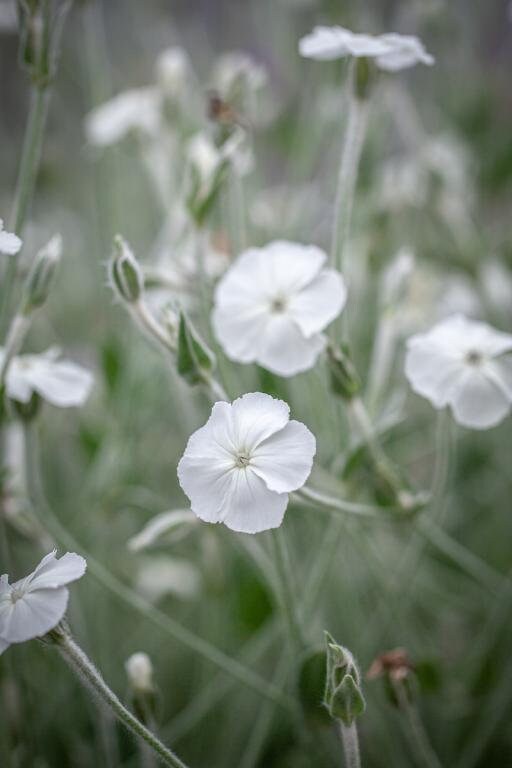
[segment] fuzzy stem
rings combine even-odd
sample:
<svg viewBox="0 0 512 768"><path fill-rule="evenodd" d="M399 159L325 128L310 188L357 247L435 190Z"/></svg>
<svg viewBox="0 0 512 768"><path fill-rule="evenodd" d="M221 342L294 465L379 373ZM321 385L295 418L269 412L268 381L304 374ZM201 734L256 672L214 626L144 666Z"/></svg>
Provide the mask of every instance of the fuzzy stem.
<svg viewBox="0 0 512 768"><path fill-rule="evenodd" d="M411 701L401 681L393 681L393 686L400 708L405 715L408 722L411 745L413 747L418 764L425 768L442 768L441 764L431 745L418 712L417 708Z"/></svg>
<svg viewBox="0 0 512 768"><path fill-rule="evenodd" d="M131 314L137 323L148 336L156 341L168 352L175 354L176 348L166 331L155 318L149 309L145 301L142 298L137 301L127 305Z"/></svg>
<svg viewBox="0 0 512 768"><path fill-rule="evenodd" d="M389 510L379 507L351 501L332 496L323 492L313 489L306 485L294 493L294 496L300 500L334 512L340 512L361 517L380 518Z"/></svg>
<svg viewBox="0 0 512 768"><path fill-rule="evenodd" d="M339 721L339 731L344 753L345 764L345 768L361 768L361 764L359 746L357 727L355 721L350 725L348 726Z"/></svg>
<svg viewBox="0 0 512 768"><path fill-rule="evenodd" d="M84 652L67 631L60 630L53 633L52 637L63 657L79 678L83 682L96 693L103 702L109 707L120 722L136 736L144 741L158 756L163 763L174 768L186 768L185 764L168 748L141 722L125 707L117 696L110 688L94 665Z"/></svg>

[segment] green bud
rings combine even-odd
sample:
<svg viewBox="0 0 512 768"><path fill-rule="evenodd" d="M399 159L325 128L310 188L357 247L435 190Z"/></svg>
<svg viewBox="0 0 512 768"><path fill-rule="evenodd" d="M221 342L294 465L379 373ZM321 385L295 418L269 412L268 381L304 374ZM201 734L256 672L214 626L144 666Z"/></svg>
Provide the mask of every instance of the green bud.
<svg viewBox="0 0 512 768"><path fill-rule="evenodd" d="M357 99L363 100L368 98L375 76L375 69L371 60L366 57L358 57L354 63L355 67L354 76L354 94Z"/></svg>
<svg viewBox="0 0 512 768"><path fill-rule="evenodd" d="M347 726L351 725L354 719L364 713L366 704L361 689L360 673L354 658L349 650L336 643L329 633L325 632L327 650L326 673L326 682L324 694L324 704L332 718L341 720Z"/></svg>
<svg viewBox="0 0 512 768"><path fill-rule="evenodd" d="M38 252L27 276L24 288L24 298L21 312L25 315L42 306L47 300L56 273L57 267L60 261L62 249L62 243L61 236L57 234Z"/></svg>
<svg viewBox="0 0 512 768"><path fill-rule="evenodd" d="M180 312L178 334L177 367L178 373L182 376L191 384L205 383L215 366L215 357L213 353L199 335L189 320L182 311Z"/></svg>
<svg viewBox="0 0 512 768"><path fill-rule="evenodd" d="M138 301L144 289L144 279L142 271L132 251L127 243L121 235L117 235L114 239L114 251L109 264L109 275L112 288L122 300L131 303Z"/></svg>
<svg viewBox="0 0 512 768"><path fill-rule="evenodd" d="M356 396L361 390L361 382L353 364L350 358L346 347L339 347L329 344L327 348L328 361L331 387L334 393L346 400L349 400Z"/></svg>
<svg viewBox="0 0 512 768"><path fill-rule="evenodd" d="M27 423L36 418L40 410L41 404L41 398L35 391L31 396L28 402L25 403L17 400L11 400L12 407L14 412L21 421Z"/></svg>

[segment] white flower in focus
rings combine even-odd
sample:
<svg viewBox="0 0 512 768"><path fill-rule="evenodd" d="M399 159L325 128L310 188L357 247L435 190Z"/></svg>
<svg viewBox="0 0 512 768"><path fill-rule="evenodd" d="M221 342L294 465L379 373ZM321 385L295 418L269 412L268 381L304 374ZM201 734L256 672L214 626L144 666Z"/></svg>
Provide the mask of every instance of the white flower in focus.
<svg viewBox="0 0 512 768"><path fill-rule="evenodd" d="M160 98L156 89L150 88L129 89L92 110L86 118L85 128L88 141L95 146L108 146L116 143L133 130L152 135L156 133L160 124Z"/></svg>
<svg viewBox="0 0 512 768"><path fill-rule="evenodd" d="M425 51L424 47L420 40L413 36L405 36L393 33L376 36L356 33L339 26L328 27L324 26L316 26L312 32L301 39L299 43L299 52L304 57L319 60L332 60L348 56L373 58L379 68L389 71L396 71L413 66L417 63L422 63L430 65L434 63L433 57Z"/></svg>
<svg viewBox="0 0 512 768"><path fill-rule="evenodd" d="M325 268L326 256L320 248L284 241L275 241L262 248L252 248L242 253L221 279L215 291L215 304L212 316L214 333L229 359L244 363L256 363L281 376L289 376L310 369L325 346L325 338L322 332L341 312L346 300L346 289L342 276L333 269Z"/></svg>
<svg viewBox="0 0 512 768"><path fill-rule="evenodd" d="M414 391L428 399L434 407L440 409L449 405L457 422L465 426L477 429L483 429L495 426L508 415L512 402L512 358L505 353L512 352L512 335L501 332L484 323L472 321L461 315L453 315L425 333L417 334L408 340L405 367L405 373Z"/></svg>
<svg viewBox="0 0 512 768"><path fill-rule="evenodd" d="M34 571L27 577L10 585L6 573L0 577L0 654L11 644L23 642L46 634L60 622L66 611L69 594L66 585L80 578L86 571L86 560L75 553L67 553L57 560L55 550L44 557Z"/></svg>
<svg viewBox="0 0 512 768"><path fill-rule="evenodd" d="M185 452L178 465L178 479L183 490L190 500L192 511L205 522L216 523L222 522L233 531L252 533L278 527L282 522L288 502L288 494L302 487L310 474L316 449L316 439L303 423L289 419L289 406L284 402L262 393L249 393L231 403L216 402L207 423L190 437Z"/></svg>
<svg viewBox="0 0 512 768"><path fill-rule="evenodd" d="M2 219L0 219L0 254L9 255L16 255L22 247L22 241L18 236L13 233L7 232L4 228L4 223Z"/></svg>
<svg viewBox="0 0 512 768"><path fill-rule="evenodd" d="M52 348L41 354L31 354L21 355L13 358L8 369L6 379L6 390L8 397L22 403L28 403L34 392L53 405L61 407L82 406L87 399L93 384L93 376L88 370L70 361L64 360L58 360L59 350ZM5 351L0 347L0 363Z"/></svg>
<svg viewBox="0 0 512 768"><path fill-rule="evenodd" d="M153 679L153 666L150 657L144 652L136 652L129 657L125 663L125 670L131 686L134 690L142 692L150 692L154 690Z"/></svg>

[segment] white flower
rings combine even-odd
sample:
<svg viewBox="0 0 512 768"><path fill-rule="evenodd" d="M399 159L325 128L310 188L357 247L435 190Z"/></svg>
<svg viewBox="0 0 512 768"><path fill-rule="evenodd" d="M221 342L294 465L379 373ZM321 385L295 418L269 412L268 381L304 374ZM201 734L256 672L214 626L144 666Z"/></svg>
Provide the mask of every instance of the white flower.
<svg viewBox="0 0 512 768"><path fill-rule="evenodd" d="M86 571L86 561L80 556L74 553L67 553L57 560L55 550L44 557L34 571L27 577L10 585L7 574L0 576L0 654L11 644L22 642L45 635L60 622L66 611L69 594L66 585L80 578Z"/></svg>
<svg viewBox="0 0 512 768"><path fill-rule="evenodd" d="M98 146L106 146L114 144L123 138L132 130L140 131L145 134L153 135L157 132L160 122L160 98L156 89L150 88L129 89L92 110L86 118L85 128L88 141L92 144Z"/></svg>
<svg viewBox="0 0 512 768"><path fill-rule="evenodd" d="M328 27L324 26L316 26L312 32L301 39L299 43L299 52L303 57L321 60L332 60L347 56L374 58L378 67L388 71L397 71L414 65L419 62L430 65L434 63L433 57L425 51L424 47L420 40L413 36L404 36L393 33L376 36L354 33L349 30L339 26Z"/></svg>
<svg viewBox="0 0 512 768"><path fill-rule="evenodd" d="M465 426L477 429L483 429L495 426L508 415L512 402L512 358L504 355L512 350L512 335L501 332L484 323L472 321L461 315L454 315L439 323L426 333L416 335L408 340L405 367L406 375L414 391L425 397L438 409L450 406L457 422Z"/></svg>
<svg viewBox="0 0 512 768"><path fill-rule="evenodd" d="M150 657L144 652L136 652L129 657L125 663L125 669L131 685L136 691L147 692L153 691L153 667Z"/></svg>
<svg viewBox="0 0 512 768"><path fill-rule="evenodd" d="M50 348L45 353L21 355L13 358L8 369L6 379L6 391L9 398L24 403L28 403L35 392L53 405L61 407L82 406L87 399L93 384L93 377L91 373L82 367L72 362L65 360L57 360L59 352L56 348ZM0 364L5 351L0 347Z"/></svg>
<svg viewBox="0 0 512 768"><path fill-rule="evenodd" d="M146 599L151 602L155 602L168 595L172 595L180 599L187 600L193 599L199 591L201 584L201 578L197 567L191 562L183 558L178 558L162 555L144 558L138 570L135 587L137 591Z"/></svg>
<svg viewBox="0 0 512 768"><path fill-rule="evenodd" d="M284 402L262 393L249 393L231 403L216 402L207 423L190 437L185 452L178 465L178 476L181 487L190 500L192 511L203 521L214 523L222 522L234 531L253 533L277 527L281 524L288 502L288 494L302 487L310 474L317 443L311 432L300 422L289 419L289 406Z"/></svg>
<svg viewBox="0 0 512 768"><path fill-rule="evenodd" d="M256 62L244 52L238 51L232 51L220 56L215 65L213 72L213 83L223 97L229 99L235 95L238 88L251 92L259 90L266 84L267 76L265 68Z"/></svg>
<svg viewBox="0 0 512 768"><path fill-rule="evenodd" d="M252 248L242 253L217 285L212 319L215 335L229 358L242 363L255 362L280 376L291 376L312 367L325 345L325 338L321 332L339 315L346 301L346 289L342 276L333 269L325 268L326 254L318 248L285 241L275 241L262 248Z"/></svg>
<svg viewBox="0 0 512 768"><path fill-rule="evenodd" d="M2 219L0 219L0 253L7 255L14 255L18 253L22 245L22 240L13 233L8 232L4 230L4 223Z"/></svg>
<svg viewBox="0 0 512 768"><path fill-rule="evenodd" d="M158 83L167 96L174 98L180 97L185 87L190 70L190 62L187 54L185 50L177 45L166 49L161 52L157 60L155 68L156 78Z"/></svg>

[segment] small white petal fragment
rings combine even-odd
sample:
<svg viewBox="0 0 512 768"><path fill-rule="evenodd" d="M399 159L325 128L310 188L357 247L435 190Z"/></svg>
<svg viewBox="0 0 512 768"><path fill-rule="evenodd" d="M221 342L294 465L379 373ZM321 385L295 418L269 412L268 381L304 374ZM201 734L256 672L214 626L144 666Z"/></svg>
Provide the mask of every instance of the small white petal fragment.
<svg viewBox="0 0 512 768"><path fill-rule="evenodd" d="M289 421L289 408L287 404L264 393L249 393L229 404L217 402L207 423L192 435L178 466L178 476L181 487L190 500L192 511L205 522L222 522L228 527L238 532L255 533L280 526L288 503L288 494L304 485L311 471L316 448L315 438L301 422Z"/></svg>
<svg viewBox="0 0 512 768"><path fill-rule="evenodd" d="M252 248L242 253L222 278L216 288L212 321L215 334L225 353L232 360L243 363L255 362L280 376L290 376L312 368L326 344L322 332L341 313L346 301L346 288L342 276L334 270L325 267L326 255L320 248L284 241L275 241L262 248Z"/></svg>
<svg viewBox="0 0 512 768"><path fill-rule="evenodd" d="M5 231L3 220L0 219L0 254L9 255L16 255L20 250L22 246L22 241L16 234Z"/></svg>
<svg viewBox="0 0 512 768"><path fill-rule="evenodd" d="M55 550L43 558L34 571L25 578L9 585L8 575L3 575L0 579L0 654L11 644L21 642L44 635L56 626L64 616L67 607L69 595L67 585L81 577L86 571L86 561L80 556L73 553L68 553L58 560Z"/></svg>
<svg viewBox="0 0 512 768"><path fill-rule="evenodd" d="M472 321L461 315L453 315L440 323L426 333L417 334L409 339L405 364L405 373L414 391L425 397L438 409L449 405L457 422L466 427L477 429L485 429L498 425L508 414L512 404L512 367L508 353L512 352L512 335L501 332L484 323Z"/></svg>

